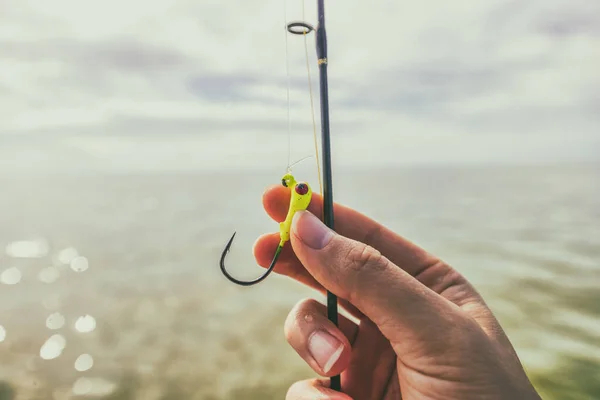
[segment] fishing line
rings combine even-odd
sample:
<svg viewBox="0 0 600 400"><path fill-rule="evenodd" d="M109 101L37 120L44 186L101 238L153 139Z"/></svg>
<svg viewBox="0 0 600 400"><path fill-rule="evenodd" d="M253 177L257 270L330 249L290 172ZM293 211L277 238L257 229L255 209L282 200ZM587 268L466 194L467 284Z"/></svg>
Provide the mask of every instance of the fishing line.
<svg viewBox="0 0 600 400"><path fill-rule="evenodd" d="M312 157L312 155L308 155L296 161L290 165L289 164L288 171L289 172L291 172L291 167L292 167L297 164L298 164L303 161L307 159Z"/></svg>
<svg viewBox="0 0 600 400"><path fill-rule="evenodd" d="M283 0L284 25L285 47L286 69L287 87L286 85L287 99L287 112L288 134L288 152L287 163L288 167L287 170L289 171L291 167L290 163L291 161L291 149L292 145L291 140L291 134L290 97L290 83L289 60L288 40L287 23L287 0Z"/></svg>
<svg viewBox="0 0 600 400"><path fill-rule="evenodd" d="M306 62L309 91L311 110L315 151L317 169L318 173L319 185L320 192L319 193L323 194L323 189L319 156L318 143L316 123L315 116L313 95L312 88L312 83L308 51L307 37L307 33L305 30L304 32L305 58ZM305 15L305 0L302 0L302 21L306 20Z"/></svg>

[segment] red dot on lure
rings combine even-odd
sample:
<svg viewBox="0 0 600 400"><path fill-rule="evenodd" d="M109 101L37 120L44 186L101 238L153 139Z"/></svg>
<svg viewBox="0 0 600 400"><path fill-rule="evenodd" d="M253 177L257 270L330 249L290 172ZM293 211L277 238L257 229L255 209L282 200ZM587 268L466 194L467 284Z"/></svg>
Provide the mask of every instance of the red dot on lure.
<svg viewBox="0 0 600 400"><path fill-rule="evenodd" d="M300 195L304 195L308 193L308 185L304 183L300 183L295 186L295 191Z"/></svg>

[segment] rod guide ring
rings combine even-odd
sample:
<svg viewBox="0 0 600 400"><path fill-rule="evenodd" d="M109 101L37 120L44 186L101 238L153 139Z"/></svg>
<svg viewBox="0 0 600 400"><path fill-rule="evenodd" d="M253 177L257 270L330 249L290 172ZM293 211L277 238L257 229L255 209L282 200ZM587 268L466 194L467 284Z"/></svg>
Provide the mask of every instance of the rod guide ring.
<svg viewBox="0 0 600 400"><path fill-rule="evenodd" d="M315 28L311 25L305 22L298 21L296 22L292 22L287 24L287 31L292 34L299 35L304 35L308 34L314 30Z"/></svg>

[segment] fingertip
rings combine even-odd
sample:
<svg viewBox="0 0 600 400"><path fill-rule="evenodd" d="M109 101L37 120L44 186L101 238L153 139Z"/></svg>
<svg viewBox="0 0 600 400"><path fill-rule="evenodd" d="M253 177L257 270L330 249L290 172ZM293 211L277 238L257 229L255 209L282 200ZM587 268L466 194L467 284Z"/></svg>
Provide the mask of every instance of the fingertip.
<svg viewBox="0 0 600 400"><path fill-rule="evenodd" d="M263 206L268 215L273 219L277 221L283 221L285 218L288 211L290 198L290 193L289 189L280 185L272 185L267 187L263 193L262 200ZM321 215L322 205L322 199L320 195L316 193L313 193L311 201L308 208L310 212L317 216Z"/></svg>
<svg viewBox="0 0 600 400"><path fill-rule="evenodd" d="M355 324L342 318L340 327L335 326L326 316L326 311L323 305L311 299L305 299L297 304L288 315L284 325L286 340L315 372L322 376L329 377L339 374L347 368L350 363L352 352L352 348L348 336L354 337L357 328ZM345 329L344 333L341 328Z"/></svg>
<svg viewBox="0 0 600 400"><path fill-rule="evenodd" d="M286 203L290 202L289 201L289 190L284 187L280 185L271 185L264 191L262 199L264 209L270 217L276 220L284 220L287 207Z"/></svg>
<svg viewBox="0 0 600 400"><path fill-rule="evenodd" d="M313 332L308 339L307 345L309 353L320 369L322 371L315 371L328 378L329 377L340 374L347 367L350 362L352 350L347 338L341 339L342 335L335 331L320 328Z"/></svg>
<svg viewBox="0 0 600 400"><path fill-rule="evenodd" d="M279 185L271 185L267 187L263 193L263 201L269 201L273 199L275 197L280 196L282 195L280 194L285 192L285 188L283 186Z"/></svg>
<svg viewBox="0 0 600 400"><path fill-rule="evenodd" d="M329 380L321 379L312 379L308 380L300 381L291 385L286 395L286 400L307 400L311 399L330 400L352 400L351 397L343 393L331 389Z"/></svg>
<svg viewBox="0 0 600 400"><path fill-rule="evenodd" d="M310 212L306 211L298 211L294 216L292 222L292 230L293 236L297 238L303 244L314 250L319 250L324 248L332 239L335 235L335 232L326 226L320 219Z"/></svg>
<svg viewBox="0 0 600 400"><path fill-rule="evenodd" d="M258 264L259 265L265 267L269 265L272 259L274 251L279 241L279 233L262 234L255 242L253 246L253 254Z"/></svg>

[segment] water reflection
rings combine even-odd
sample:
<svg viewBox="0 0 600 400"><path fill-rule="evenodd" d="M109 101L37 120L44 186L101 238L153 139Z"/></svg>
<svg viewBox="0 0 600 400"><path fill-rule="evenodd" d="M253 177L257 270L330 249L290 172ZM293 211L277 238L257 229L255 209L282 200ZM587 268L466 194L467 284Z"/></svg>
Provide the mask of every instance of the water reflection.
<svg viewBox="0 0 600 400"><path fill-rule="evenodd" d="M75 328L78 332L85 333L92 332L96 327L96 322L95 318L90 315L87 315L79 317L75 323Z"/></svg>
<svg viewBox="0 0 600 400"><path fill-rule="evenodd" d="M82 256L76 256L71 260L70 265L71 269L76 272L82 272L86 271L89 267L89 263L87 258Z"/></svg>
<svg viewBox="0 0 600 400"><path fill-rule="evenodd" d="M45 360L49 360L54 359L60 356L65 348L67 343L65 337L60 334L55 334L50 337L42 346L39 353L41 358Z"/></svg>
<svg viewBox="0 0 600 400"><path fill-rule="evenodd" d="M80 377L82 378L77 379L75 383L73 385L72 391L74 395L88 395L92 389L93 384L91 380L90 379L85 377Z"/></svg>
<svg viewBox="0 0 600 400"><path fill-rule="evenodd" d="M86 371L92 368L94 362L92 356L88 354L81 354L76 360L74 364L74 367L77 371L82 372Z"/></svg>
<svg viewBox="0 0 600 400"><path fill-rule="evenodd" d="M7 245L5 251L8 256L15 258L40 258L46 256L49 250L48 242L44 239L38 239L34 240L29 240L15 241Z"/></svg>
<svg viewBox="0 0 600 400"><path fill-rule="evenodd" d="M64 264L69 265L73 259L79 255L78 250L73 247L69 247L64 249L59 252L57 258L60 263Z"/></svg>
<svg viewBox="0 0 600 400"><path fill-rule="evenodd" d="M48 316L47 320L46 321L46 327L49 329L53 330L57 330L63 327L65 323L65 318L61 313L57 312Z"/></svg>
<svg viewBox="0 0 600 400"><path fill-rule="evenodd" d="M81 396L84 395L97 397L100 396L105 396L110 394L114 392L117 386L112 382L101 378L97 378L79 377L75 382L72 387L72 394ZM115 399L121 399L125 400L128 397L115 397Z"/></svg>
<svg viewBox="0 0 600 400"><path fill-rule="evenodd" d="M60 273L58 269L54 267L46 267L40 271L38 275L38 279L42 282L47 283L52 283L56 281L59 277Z"/></svg>
<svg viewBox="0 0 600 400"><path fill-rule="evenodd" d="M5 269L0 275L0 282L7 285L13 285L17 284L21 281L22 275L21 271L16 267L12 267Z"/></svg>

